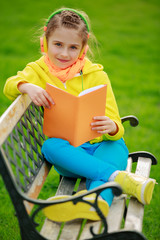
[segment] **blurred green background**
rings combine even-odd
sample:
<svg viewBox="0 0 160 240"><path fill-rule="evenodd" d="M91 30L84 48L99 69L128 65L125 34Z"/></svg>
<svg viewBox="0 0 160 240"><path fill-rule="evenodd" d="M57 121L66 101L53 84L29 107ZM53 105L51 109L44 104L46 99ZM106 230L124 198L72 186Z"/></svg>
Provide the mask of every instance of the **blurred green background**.
<svg viewBox="0 0 160 240"><path fill-rule="evenodd" d="M109 75L119 108L121 117L122 116L135 114L138 118L140 123L137 128L130 128L128 124L125 124L125 139L130 152L143 150L148 151L155 155L159 162L160 154L160 81L159 77L160 59L160 0L136 0L132 1L124 0L101 0L97 1L85 0L78 1L70 0L59 1L29 0L7 0L1 2L0 15L0 85L0 115L4 112L11 103L3 94L3 87L7 78L16 74L18 70L22 70L28 62L36 60L40 57L39 38L40 31L38 31L44 24L44 20L56 9L60 7L69 7L84 10L90 17L92 29L97 38L98 42L99 52L95 52L95 61L104 65L105 70ZM20 240L19 228L16 217L14 215L14 210L1 178L0 179L0 239L5 240ZM159 212L160 206L159 201L160 189L159 185L156 185L150 206L145 206L145 210L143 232L149 240L160 240L160 216ZM158 162L158 166L152 166L151 177L156 178L157 182L160 182L160 166ZM57 176L53 182L52 175L48 181L48 187L53 195L57 185Z"/></svg>

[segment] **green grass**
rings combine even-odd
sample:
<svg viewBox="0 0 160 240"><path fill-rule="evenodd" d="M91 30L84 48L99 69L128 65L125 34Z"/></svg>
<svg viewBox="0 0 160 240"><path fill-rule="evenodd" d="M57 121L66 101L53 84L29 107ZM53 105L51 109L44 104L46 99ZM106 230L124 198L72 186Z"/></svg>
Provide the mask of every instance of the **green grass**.
<svg viewBox="0 0 160 240"><path fill-rule="evenodd" d="M95 58L97 62L102 63L110 78L120 111L121 116L133 114L139 118L140 124L137 128L131 128L125 123L125 139L130 152L143 150L151 152L159 159L159 155L160 146L159 142L160 136L160 83L159 79L160 49L159 29L160 21L160 2L157 0L136 0L132 1L124 0L99 0L98 2L89 0L74 1L72 0L64 0L62 5L60 1L24 0L22 1L18 0L9 0L1 2L0 28L1 32L0 57L0 100L1 104L0 109L0 115L6 110L10 102L2 93L4 84L7 78L16 74L17 70L22 70L28 62L33 61L40 57L38 33L36 30L42 27L45 19L55 9L64 6L81 9L87 12L90 17L92 25L92 29L96 36L98 41L100 54L96 53ZM0 178L0 239L5 240L11 239L16 240L20 240L19 230L13 207L3 183ZM160 240L160 234L159 230L160 226L159 201L160 187L156 185L152 201L150 206L145 206L145 210L143 232L149 240ZM152 166L151 177L156 178L157 182L160 182L160 166L158 162L158 166ZM52 175L48 179L47 191L55 192L57 184Z"/></svg>

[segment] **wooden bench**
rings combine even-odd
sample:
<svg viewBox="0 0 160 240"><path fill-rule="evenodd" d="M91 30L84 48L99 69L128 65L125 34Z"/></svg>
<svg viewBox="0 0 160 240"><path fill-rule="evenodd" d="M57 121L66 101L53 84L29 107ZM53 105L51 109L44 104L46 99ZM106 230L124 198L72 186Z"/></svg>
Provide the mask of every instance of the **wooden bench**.
<svg viewBox="0 0 160 240"><path fill-rule="evenodd" d="M43 109L34 105L26 94L17 98L0 118L0 172L13 203L20 226L21 238L24 240L63 239L63 240L82 239L130 239L146 239L142 233L142 229L144 206L133 198L127 199L127 195L121 194L121 188L115 183L107 183L100 187L86 193L94 192L98 195L105 188L111 187L115 195L115 197L108 216L105 218L98 208L96 200L93 205L100 217L102 221L90 221L79 219L65 223L58 223L45 219L44 223L40 231L37 230L37 226L35 218L41 209L52 204L60 204L64 201L49 202L45 200L37 199L43 185L52 166L44 160L40 150L45 138L42 131L43 115ZM154 156L147 152L137 152L129 154L127 170L131 171L133 162L137 162L136 173L148 177L150 173L151 164L156 164L157 162ZM73 194L76 185L78 191L85 188L85 179L70 179L65 177L61 177L56 195ZM132 126L136 126L138 123L137 117L132 116L122 118L122 122L129 120ZM84 201L83 196L73 197L70 198L75 205L78 201Z"/></svg>

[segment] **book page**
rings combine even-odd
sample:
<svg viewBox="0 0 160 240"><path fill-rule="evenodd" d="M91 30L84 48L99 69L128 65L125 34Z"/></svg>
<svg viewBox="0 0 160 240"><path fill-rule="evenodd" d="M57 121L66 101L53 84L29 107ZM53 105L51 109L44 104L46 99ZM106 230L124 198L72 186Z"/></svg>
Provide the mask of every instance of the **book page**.
<svg viewBox="0 0 160 240"><path fill-rule="evenodd" d="M98 116L104 116L105 114L106 98L106 94L107 86L105 85L101 87L100 87L97 89L88 93L89 94L84 94L83 96L79 97L79 105L77 109L78 110L78 114L76 122L77 122L76 135L77 139L75 142L76 146L80 145L81 144L97 137L99 137L103 134L97 133L97 131L93 131L91 128L91 122L94 122L93 117Z"/></svg>
<svg viewBox="0 0 160 240"><path fill-rule="evenodd" d="M105 85L100 85L86 89L81 92L80 93L78 96L82 96L88 93L96 90L104 86Z"/></svg>

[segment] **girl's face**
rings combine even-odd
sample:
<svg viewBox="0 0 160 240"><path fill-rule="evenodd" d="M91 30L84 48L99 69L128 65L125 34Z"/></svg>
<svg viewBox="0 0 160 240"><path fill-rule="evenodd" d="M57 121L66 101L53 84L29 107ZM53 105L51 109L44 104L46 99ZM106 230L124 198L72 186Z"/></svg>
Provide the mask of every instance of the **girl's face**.
<svg viewBox="0 0 160 240"><path fill-rule="evenodd" d="M68 67L74 63L78 58L82 49L82 40L79 36L78 34L78 30L61 27L62 28L57 28L50 36L48 40L48 56L52 63L58 67L64 69Z"/></svg>

